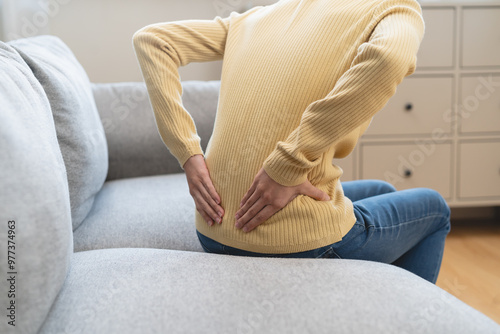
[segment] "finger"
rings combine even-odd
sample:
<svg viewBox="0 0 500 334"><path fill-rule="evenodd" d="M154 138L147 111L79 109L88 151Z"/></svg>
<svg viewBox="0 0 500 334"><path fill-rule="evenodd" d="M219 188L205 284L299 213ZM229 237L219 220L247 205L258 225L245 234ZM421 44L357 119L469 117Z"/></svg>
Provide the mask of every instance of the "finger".
<svg viewBox="0 0 500 334"><path fill-rule="evenodd" d="M205 202L210 208L206 209L207 213L211 216L214 221L216 221L220 222L221 221L217 218L221 218L223 214L223 210L221 206L217 204L213 198L210 195L203 182L202 181L202 185L198 189L202 196Z"/></svg>
<svg viewBox="0 0 500 334"><path fill-rule="evenodd" d="M314 186L311 183L307 181L304 185L300 191L303 194L313 198L317 200L323 201L327 201L331 199L330 198L329 195L325 192Z"/></svg>
<svg viewBox="0 0 500 334"><path fill-rule="evenodd" d="M257 213L254 217L243 226L242 230L245 232L249 232L258 226L274 214L277 210L270 205L266 205L262 210Z"/></svg>
<svg viewBox="0 0 500 334"><path fill-rule="evenodd" d="M195 200L196 200L199 208L200 206L202 210L207 214L210 221L215 222L217 221L219 224L221 220L219 216L206 200L205 196L204 195L198 192L195 196Z"/></svg>
<svg viewBox="0 0 500 334"><path fill-rule="evenodd" d="M259 200L260 196L255 190L245 203L235 214L235 219L237 220L244 216L247 211Z"/></svg>
<svg viewBox="0 0 500 334"><path fill-rule="evenodd" d="M266 204L262 198L260 197L246 212L243 216L238 219L237 220L235 224L236 228L240 228L242 227L249 221L261 210L266 206Z"/></svg>
<svg viewBox="0 0 500 334"><path fill-rule="evenodd" d="M203 179L203 184L210 195L214 201L218 204L220 204L221 200L220 197L217 192L210 177L207 177Z"/></svg>
<svg viewBox="0 0 500 334"><path fill-rule="evenodd" d="M211 226L213 225L213 221L211 219L206 213L204 210L200 209L197 208L197 210L203 218L207 223L210 227Z"/></svg>
<svg viewBox="0 0 500 334"><path fill-rule="evenodd" d="M248 199L254 192L256 188L256 182L254 181L249 189L244 196L240 203L240 207L242 207Z"/></svg>

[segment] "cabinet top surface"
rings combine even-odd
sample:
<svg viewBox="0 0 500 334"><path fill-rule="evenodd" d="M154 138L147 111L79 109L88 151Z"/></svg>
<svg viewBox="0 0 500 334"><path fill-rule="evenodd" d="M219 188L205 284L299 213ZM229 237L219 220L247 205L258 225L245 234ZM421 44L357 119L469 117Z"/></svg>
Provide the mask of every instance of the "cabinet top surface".
<svg viewBox="0 0 500 334"><path fill-rule="evenodd" d="M493 5L500 5L500 0L483 0L479 1L463 0L416 0L423 6L430 6L437 5L435 6L444 5L453 5L472 6Z"/></svg>

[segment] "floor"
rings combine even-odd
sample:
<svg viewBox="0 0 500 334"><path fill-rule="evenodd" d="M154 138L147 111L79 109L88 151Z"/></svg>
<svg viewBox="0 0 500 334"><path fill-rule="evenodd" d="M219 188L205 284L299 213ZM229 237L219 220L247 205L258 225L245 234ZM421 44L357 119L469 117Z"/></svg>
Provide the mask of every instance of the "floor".
<svg viewBox="0 0 500 334"><path fill-rule="evenodd" d="M460 220L452 221L452 227L446 241L441 270L436 284L459 299L485 314L500 324L500 220Z"/></svg>

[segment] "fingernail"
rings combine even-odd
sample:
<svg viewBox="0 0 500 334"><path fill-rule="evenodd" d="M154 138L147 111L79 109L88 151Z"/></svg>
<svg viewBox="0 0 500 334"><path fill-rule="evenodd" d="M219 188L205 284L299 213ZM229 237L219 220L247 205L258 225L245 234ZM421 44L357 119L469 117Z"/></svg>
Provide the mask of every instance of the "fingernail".
<svg viewBox="0 0 500 334"><path fill-rule="evenodd" d="M221 224L219 223L221 223L221 218L219 217L216 218L217 223Z"/></svg>
<svg viewBox="0 0 500 334"><path fill-rule="evenodd" d="M222 216L222 212L220 211L219 210L218 214L221 218Z"/></svg>
<svg viewBox="0 0 500 334"><path fill-rule="evenodd" d="M240 217L239 214L236 214L235 217L237 219L241 218Z"/></svg>

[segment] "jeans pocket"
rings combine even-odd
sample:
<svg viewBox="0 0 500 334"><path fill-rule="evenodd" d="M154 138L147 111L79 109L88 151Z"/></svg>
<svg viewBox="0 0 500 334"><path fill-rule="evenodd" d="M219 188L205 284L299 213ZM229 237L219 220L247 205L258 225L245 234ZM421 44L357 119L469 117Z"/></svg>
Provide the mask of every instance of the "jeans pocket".
<svg viewBox="0 0 500 334"><path fill-rule="evenodd" d="M323 252L319 254L316 258L339 258L338 256L333 249L333 247L332 246L328 246Z"/></svg>

